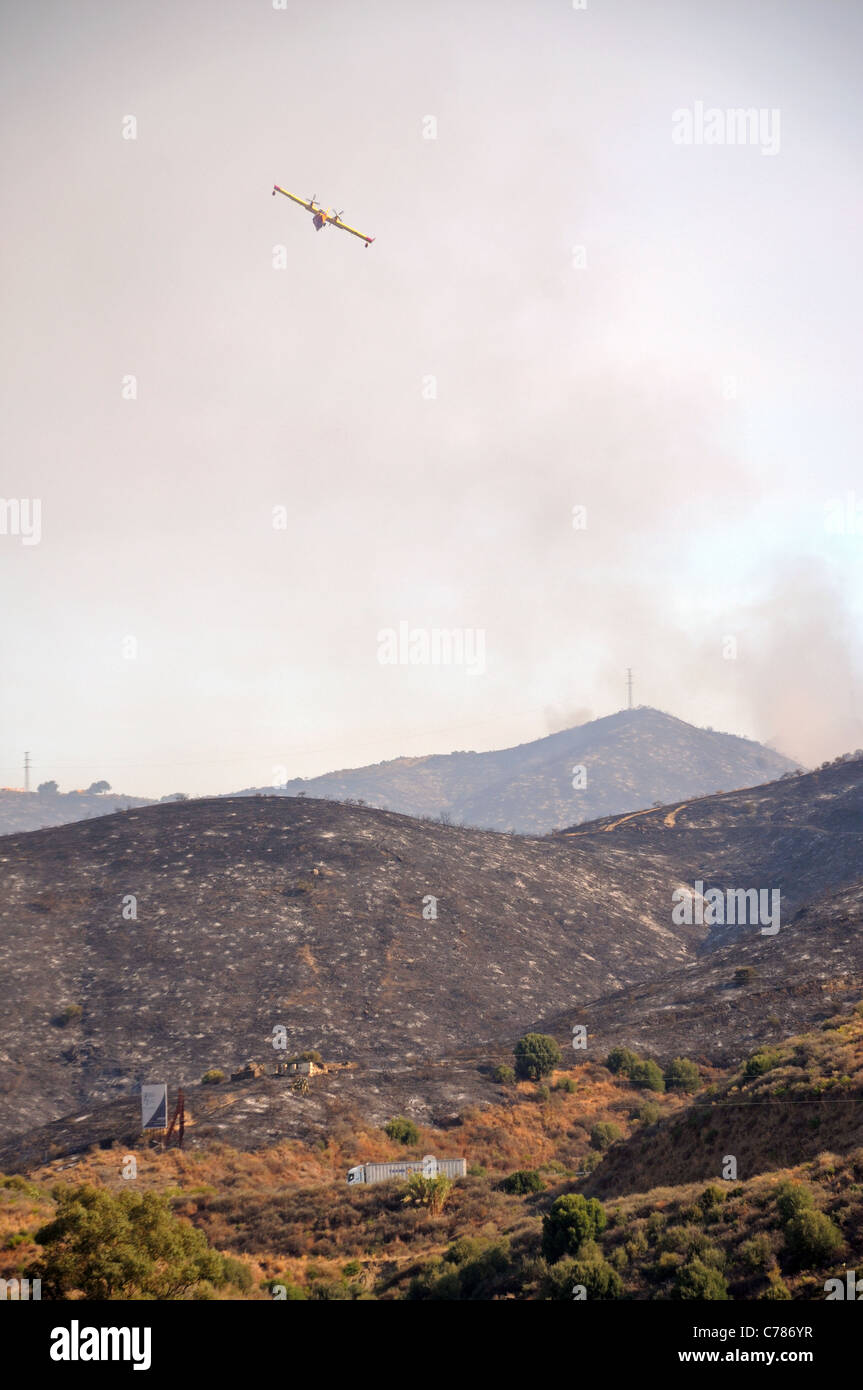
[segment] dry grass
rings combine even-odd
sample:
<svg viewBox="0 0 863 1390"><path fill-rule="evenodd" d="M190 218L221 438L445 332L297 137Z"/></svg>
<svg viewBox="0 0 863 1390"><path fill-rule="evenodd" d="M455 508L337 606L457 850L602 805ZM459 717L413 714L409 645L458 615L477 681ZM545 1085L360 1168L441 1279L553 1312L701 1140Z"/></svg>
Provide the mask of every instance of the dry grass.
<svg viewBox="0 0 863 1390"><path fill-rule="evenodd" d="M457 1239L500 1251L505 1267L494 1293L467 1296L537 1297L541 1284L540 1236L542 1216L558 1193L591 1188L607 1168L619 1170L633 1144L643 1145L644 1166L630 1170L627 1188L603 1199L610 1217L600 1245L633 1299L671 1297L679 1266L696 1257L722 1271L733 1298L759 1298L780 1279L792 1297L823 1297L823 1279L842 1271L789 1268L774 1197L783 1177L804 1183L843 1235L838 1260L851 1268L863 1264L863 1147L843 1143L782 1167L769 1156L779 1141L765 1117L802 1086L821 1097L860 1095L863 1018L857 1014L777 1047L772 1069L753 1079L738 1069L713 1082L710 1108L686 1096L645 1093L593 1063L553 1074L547 1095L532 1083L499 1088L499 1101L485 1110L466 1110L457 1126L443 1131L421 1127L418 1144L408 1150L391 1142L382 1131L340 1124L330 1138L311 1146L292 1140L247 1154L218 1142L199 1152L136 1150L138 1186L169 1196L177 1215L202 1228L215 1248L243 1260L256 1282L250 1297L267 1298L266 1280L300 1286L312 1297L397 1298L454 1268L441 1260ZM53 1184L87 1182L120 1190L125 1151L118 1147L48 1164L26 1179L6 1179L0 1190L0 1269L7 1278L20 1273L36 1251L31 1235L51 1213ZM348 1188L344 1174L353 1163L430 1153L469 1159L469 1177L455 1184L450 1200L439 1215L404 1205L402 1183ZM685 1176L722 1106L735 1118L737 1151L761 1156L733 1182L723 1182L702 1151L697 1181ZM545 1189L525 1198L500 1191L500 1178L518 1168L539 1169ZM603 1159L590 1147L590 1131L598 1122L614 1122L624 1134ZM659 1121L646 1130L636 1117L647 1100L659 1109ZM766 1108L729 1108L741 1096L758 1098ZM853 1141L855 1122L836 1120L841 1136ZM797 1106L785 1106L786 1124L799 1126ZM586 1166L602 1163L590 1178L578 1177ZM662 1186L649 1181L653 1171L661 1173ZM649 1190L632 1193L633 1180ZM569 1078L575 1091L556 1086Z"/></svg>

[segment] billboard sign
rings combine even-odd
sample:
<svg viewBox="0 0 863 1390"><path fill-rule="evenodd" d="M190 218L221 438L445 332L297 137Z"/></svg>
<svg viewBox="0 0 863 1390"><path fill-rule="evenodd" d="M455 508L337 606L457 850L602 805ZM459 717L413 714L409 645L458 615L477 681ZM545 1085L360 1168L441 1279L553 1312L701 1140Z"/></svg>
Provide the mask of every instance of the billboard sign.
<svg viewBox="0 0 863 1390"><path fill-rule="evenodd" d="M167 1085L163 1083L154 1084L142 1084L141 1091L142 1129L167 1129Z"/></svg>

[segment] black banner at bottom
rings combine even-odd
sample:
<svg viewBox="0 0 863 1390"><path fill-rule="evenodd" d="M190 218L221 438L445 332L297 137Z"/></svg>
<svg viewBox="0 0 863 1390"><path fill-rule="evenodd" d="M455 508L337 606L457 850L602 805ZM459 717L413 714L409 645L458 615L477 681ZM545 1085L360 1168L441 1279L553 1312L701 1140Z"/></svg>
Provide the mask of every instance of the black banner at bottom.
<svg viewBox="0 0 863 1390"><path fill-rule="evenodd" d="M855 1362L863 1315L839 1301L758 1303L586 1301L534 1304L503 1300L482 1305L474 1301L461 1314L440 1306L393 1304L359 1310L330 1304L263 1302L6 1302L1 1313L5 1350L19 1352L28 1368L61 1383L70 1376L89 1380L103 1372L160 1375L179 1368L208 1376L261 1374L295 1356L299 1336L329 1377L341 1366L354 1369L368 1337L461 1333L456 1363L464 1367L468 1343L485 1364L511 1349L511 1333L518 1337L523 1353L544 1356L533 1335L573 1338L556 1346L578 1357L598 1357L611 1369L661 1377L711 1368L758 1367L769 1371L793 1367L824 1375ZM431 1343L431 1359L420 1356L414 1369L444 1370L455 1348L444 1341ZM304 1342L323 1333L327 1341ZM385 1345L376 1341L380 1357Z"/></svg>

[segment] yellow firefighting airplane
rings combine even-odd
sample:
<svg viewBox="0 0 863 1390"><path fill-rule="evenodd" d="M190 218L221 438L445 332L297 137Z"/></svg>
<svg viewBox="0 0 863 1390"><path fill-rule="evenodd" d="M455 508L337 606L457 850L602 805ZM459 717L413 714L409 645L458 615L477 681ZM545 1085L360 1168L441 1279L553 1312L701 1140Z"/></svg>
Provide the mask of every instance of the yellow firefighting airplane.
<svg viewBox="0 0 863 1390"><path fill-rule="evenodd" d="M366 249L375 238L366 235L349 226L341 220L342 213L335 213L330 209L325 210L317 204L315 196L308 200L304 200L275 184L273 190L273 197L278 192L300 205L313 216L313 224L316 230L321 230L327 225L331 225L347 231L365 242Z"/></svg>

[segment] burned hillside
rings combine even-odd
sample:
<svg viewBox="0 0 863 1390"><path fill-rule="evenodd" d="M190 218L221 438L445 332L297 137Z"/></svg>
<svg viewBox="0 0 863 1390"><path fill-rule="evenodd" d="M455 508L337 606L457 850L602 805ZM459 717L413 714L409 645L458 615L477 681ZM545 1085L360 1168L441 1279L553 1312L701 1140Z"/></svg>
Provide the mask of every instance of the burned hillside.
<svg viewBox="0 0 863 1390"><path fill-rule="evenodd" d="M214 1066L228 1070L249 1057L274 1059L273 1029L284 1028L290 1049L319 1048L328 1060L415 1078L414 1098L424 1114L437 1107L424 1066L504 1056L523 1032L543 1019L565 1035L572 1023L585 1022L599 1044L628 1041L655 1053L690 1051L721 1062L734 1061L765 1028L778 1036L813 1021L859 978L859 910L852 882L863 877L859 817L863 799L863 762L851 762L743 792L681 803L539 839L479 831L307 798L234 798L161 805L0 841L0 957L5 1028L0 1091L2 1126L8 1135L131 1093L153 1076L190 1083ZM782 889L782 928L775 936L763 937L757 926L675 923L672 894L699 880L728 889ZM756 972L744 986L734 983L739 968Z"/></svg>

